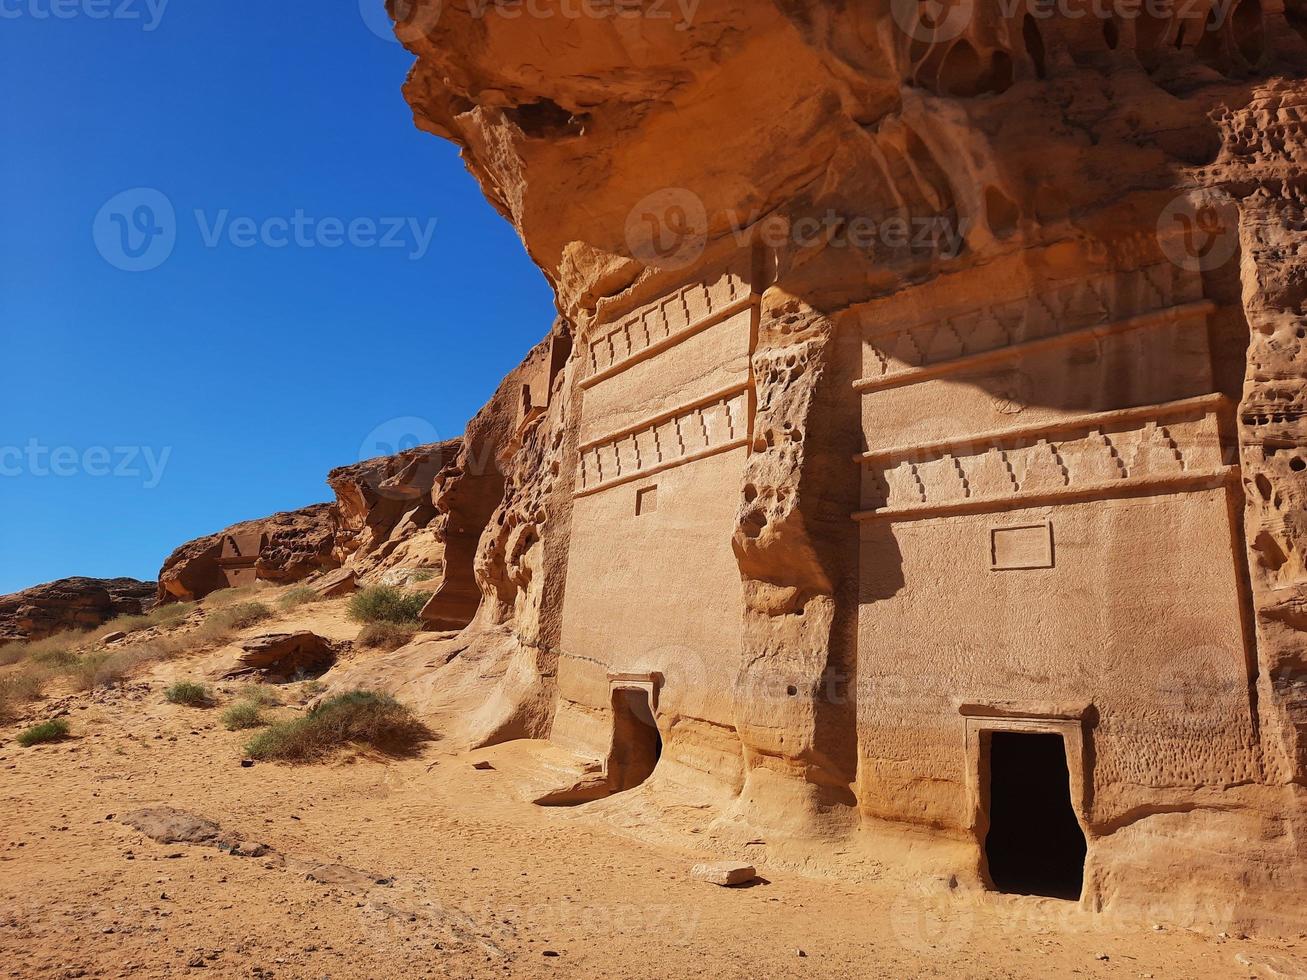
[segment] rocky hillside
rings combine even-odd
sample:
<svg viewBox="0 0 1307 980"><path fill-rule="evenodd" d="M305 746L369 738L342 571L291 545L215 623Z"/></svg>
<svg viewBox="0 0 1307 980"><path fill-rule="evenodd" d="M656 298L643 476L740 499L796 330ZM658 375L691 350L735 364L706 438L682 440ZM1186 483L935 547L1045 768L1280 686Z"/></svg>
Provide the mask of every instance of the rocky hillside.
<svg viewBox="0 0 1307 980"><path fill-rule="evenodd" d="M444 472L453 468L463 445L459 438L333 469L326 479L336 495L336 525L333 554L338 563L349 566L362 577L379 570L395 568L442 570L444 555L444 540L433 525L437 512L432 491Z"/></svg>
<svg viewBox="0 0 1307 980"><path fill-rule="evenodd" d="M225 542L230 538L260 543L254 567L257 579L282 583L296 581L316 572L340 565L334 555L337 512L335 504L321 503L298 510L240 523L181 545L165 561L159 573L158 596L160 602L195 600L230 584L221 564Z"/></svg>
<svg viewBox="0 0 1307 980"><path fill-rule="evenodd" d="M156 584L129 578L100 579L81 577L72 577L35 586L17 593L0 597L0 642L41 639L62 631L91 629L120 615L138 614L150 608L155 602Z"/></svg>

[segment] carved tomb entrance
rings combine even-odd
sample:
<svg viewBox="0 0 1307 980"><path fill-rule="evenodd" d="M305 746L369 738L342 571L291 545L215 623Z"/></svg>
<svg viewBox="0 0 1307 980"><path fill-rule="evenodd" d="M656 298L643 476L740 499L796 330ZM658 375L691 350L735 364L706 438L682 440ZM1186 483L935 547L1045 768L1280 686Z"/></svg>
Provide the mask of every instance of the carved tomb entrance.
<svg viewBox="0 0 1307 980"><path fill-rule="evenodd" d="M994 731L985 735L988 746L988 830L983 847L990 878L997 891L1078 900L1081 894L1087 846L1073 807L1071 783L1063 737L1057 733Z"/></svg>

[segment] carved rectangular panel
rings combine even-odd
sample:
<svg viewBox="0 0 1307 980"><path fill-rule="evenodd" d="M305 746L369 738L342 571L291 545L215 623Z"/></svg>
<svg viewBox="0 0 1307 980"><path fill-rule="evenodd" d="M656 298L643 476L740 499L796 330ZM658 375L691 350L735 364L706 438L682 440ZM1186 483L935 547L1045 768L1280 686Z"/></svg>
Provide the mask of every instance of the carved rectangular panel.
<svg viewBox="0 0 1307 980"><path fill-rule="evenodd" d="M1054 564L1053 535L1051 521L1042 523L1005 527L990 528L990 567L994 570L1014 570L1052 568Z"/></svg>
<svg viewBox="0 0 1307 980"><path fill-rule="evenodd" d="M656 512L658 503L658 489L656 485L636 490L636 505L635 510L636 516L641 516Z"/></svg>

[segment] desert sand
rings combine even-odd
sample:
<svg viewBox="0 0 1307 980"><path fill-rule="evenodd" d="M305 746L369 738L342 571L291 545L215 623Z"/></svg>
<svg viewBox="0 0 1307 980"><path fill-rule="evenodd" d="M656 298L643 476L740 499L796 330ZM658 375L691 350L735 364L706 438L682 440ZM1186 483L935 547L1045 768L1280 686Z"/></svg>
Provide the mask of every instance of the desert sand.
<svg viewBox="0 0 1307 980"><path fill-rule="evenodd" d="M408 759L350 750L323 765L240 764L248 733L224 731L217 714L241 685L219 682L217 707L193 708L166 703L162 689L179 678L208 678L231 659L233 644L183 655L113 689L63 696L56 688L34 716L67 711L73 734L63 742L22 749L6 737L0 752L0 960L14 977L157 977L183 975L254 977L432 976L778 977L801 976L1093 977L1300 976L1307 970L1307 947L1168 928L1086 912L1073 903L996 894L958 895L941 879L902 879L843 843L839 855L761 840L741 843L707 806L681 805L649 786L575 809L532 805L553 770L576 762L547 742L524 740L469 752L439 733ZM239 857L205 844L159 843L121 821L130 812L159 805L199 816L271 851L261 857ZM339 599L285 614L246 633L308 628L339 641L357 633ZM690 867L701 860L746 858L761 874L749 888L722 888L690 880ZM311 682L275 686L286 716L300 711L316 689Z"/></svg>

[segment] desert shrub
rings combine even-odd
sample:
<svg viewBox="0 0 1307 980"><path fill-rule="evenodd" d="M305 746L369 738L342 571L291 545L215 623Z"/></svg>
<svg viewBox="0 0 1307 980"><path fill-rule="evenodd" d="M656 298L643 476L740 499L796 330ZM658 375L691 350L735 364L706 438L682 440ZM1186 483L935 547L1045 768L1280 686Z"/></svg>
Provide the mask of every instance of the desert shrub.
<svg viewBox="0 0 1307 980"><path fill-rule="evenodd" d="M189 616L199 605L195 602L175 602L155 606L146 614L155 625L171 625Z"/></svg>
<svg viewBox="0 0 1307 980"><path fill-rule="evenodd" d="M97 635L103 637L115 632L131 633L155 625L151 617L145 614L125 614L114 618L101 625L96 631Z"/></svg>
<svg viewBox="0 0 1307 980"><path fill-rule="evenodd" d="M80 655L68 648L51 649L29 655L28 659L32 662L56 670L74 667L80 662Z"/></svg>
<svg viewBox="0 0 1307 980"><path fill-rule="evenodd" d="M271 617L273 612L261 602L244 602L222 608L208 614L204 621L194 634L200 641L221 641L236 631L250 627Z"/></svg>
<svg viewBox="0 0 1307 980"><path fill-rule="evenodd" d="M366 648L390 651L403 646L410 642L416 634L417 628L410 624L402 624L382 621L366 624L359 633L357 640L360 645Z"/></svg>
<svg viewBox="0 0 1307 980"><path fill-rule="evenodd" d="M9 665L25 660L29 660L40 663L56 662L69 659L69 655L74 648L86 640L86 631L74 630L67 630L42 639L8 643L0 648L0 665Z"/></svg>
<svg viewBox="0 0 1307 980"><path fill-rule="evenodd" d="M104 636L116 632L131 633L157 626L168 626L175 625L185 618L195 609L197 604L192 602L157 605L144 614L129 614L118 616L104 624L95 631L98 636Z"/></svg>
<svg viewBox="0 0 1307 980"><path fill-rule="evenodd" d="M272 616L272 611L264 604L260 602L243 602L222 610L216 615L220 622L226 623L231 629L243 629L268 619Z"/></svg>
<svg viewBox="0 0 1307 980"><path fill-rule="evenodd" d="M16 719L25 705L37 699L40 695L46 679L45 671L26 669L0 675L0 723L7 723Z"/></svg>
<svg viewBox="0 0 1307 980"><path fill-rule="evenodd" d="M429 581L435 578L437 574L436 570L431 568L418 568L411 572L409 576L410 581L415 582L424 582Z"/></svg>
<svg viewBox="0 0 1307 980"><path fill-rule="evenodd" d="M325 758L346 745L363 744L391 753L403 753L431 735L409 709L387 696L368 691L352 691L327 699L301 718L275 723L252 739L246 746L246 754L257 759L296 762L310 762Z"/></svg>
<svg viewBox="0 0 1307 980"><path fill-rule="evenodd" d="M112 661L118 661L126 658L119 658L106 652L86 654L59 672L67 675L75 688L81 690L92 690L98 686L107 686L123 678L127 671L115 662L114 669L104 670Z"/></svg>
<svg viewBox="0 0 1307 980"><path fill-rule="evenodd" d="M208 705L211 701L210 693L205 685L188 681L182 681L173 684L164 691L166 700L175 704L197 707Z"/></svg>
<svg viewBox="0 0 1307 980"><path fill-rule="evenodd" d="M416 626L420 624L420 612L430 598L430 593L407 592L388 586L374 586L359 591L352 596L349 605L349 616L356 621L366 623L386 622Z"/></svg>
<svg viewBox="0 0 1307 980"><path fill-rule="evenodd" d="M248 598L257 591L256 586L247 585L218 590L208 594L203 600L203 604L206 608L215 609L230 605L238 601Z"/></svg>
<svg viewBox="0 0 1307 980"><path fill-rule="evenodd" d="M297 587L285 593L277 602L282 610L288 610L318 601L319 597L314 589L309 587Z"/></svg>
<svg viewBox="0 0 1307 980"><path fill-rule="evenodd" d="M262 716L260 705L250 701L241 701L226 709L221 716L222 724L229 730L243 730L260 727L267 723Z"/></svg>
<svg viewBox="0 0 1307 980"><path fill-rule="evenodd" d="M157 642L151 642L128 647L120 650L91 652L79 658L78 662L61 672L69 675L72 683L77 689L89 691L118 684L146 665L169 658L174 651L173 645Z"/></svg>
<svg viewBox="0 0 1307 980"><path fill-rule="evenodd" d="M69 724L65 719L57 718L27 728L16 737L19 744L26 747L42 743L57 741L65 737L69 732Z"/></svg>
<svg viewBox="0 0 1307 980"><path fill-rule="evenodd" d="M279 706L282 702L276 690L267 686L259 684L246 684L238 693L239 699L261 706Z"/></svg>

